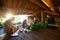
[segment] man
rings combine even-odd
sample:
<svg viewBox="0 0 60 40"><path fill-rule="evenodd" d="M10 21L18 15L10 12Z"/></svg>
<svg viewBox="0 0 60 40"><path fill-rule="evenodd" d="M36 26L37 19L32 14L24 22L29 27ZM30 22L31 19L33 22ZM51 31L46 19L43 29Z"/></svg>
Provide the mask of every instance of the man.
<svg viewBox="0 0 60 40"><path fill-rule="evenodd" d="M48 18L47 23L50 24L55 24L54 16L53 18L51 15L47 15L47 20Z"/></svg>
<svg viewBox="0 0 60 40"><path fill-rule="evenodd" d="M12 21L14 21L14 17L11 18L7 20L6 21L4 24L4 28L3 26L4 30L4 31L6 34L3 40L8 40L8 37L11 36L18 36L18 32L19 32L18 28L12 24Z"/></svg>

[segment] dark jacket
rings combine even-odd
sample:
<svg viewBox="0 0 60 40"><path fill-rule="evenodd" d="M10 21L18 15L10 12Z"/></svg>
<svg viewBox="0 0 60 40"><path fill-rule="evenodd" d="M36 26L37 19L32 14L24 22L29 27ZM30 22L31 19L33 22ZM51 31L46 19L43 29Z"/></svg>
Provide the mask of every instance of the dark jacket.
<svg viewBox="0 0 60 40"><path fill-rule="evenodd" d="M47 22L49 23L47 24L55 24L55 21L53 17L50 18L49 17Z"/></svg>

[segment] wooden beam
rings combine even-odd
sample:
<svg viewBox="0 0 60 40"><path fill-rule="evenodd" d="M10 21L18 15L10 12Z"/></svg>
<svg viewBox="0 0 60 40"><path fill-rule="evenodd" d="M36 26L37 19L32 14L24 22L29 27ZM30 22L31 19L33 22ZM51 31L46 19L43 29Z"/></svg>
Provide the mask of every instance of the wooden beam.
<svg viewBox="0 0 60 40"><path fill-rule="evenodd" d="M52 0L42 0L42 2L43 2L52 10L54 14L60 16L60 14L59 14L55 12L55 9L51 1Z"/></svg>
<svg viewBox="0 0 60 40"><path fill-rule="evenodd" d="M55 11L55 9L53 5L52 4L51 0L42 0L42 2L46 4L54 13Z"/></svg>
<svg viewBox="0 0 60 40"><path fill-rule="evenodd" d="M12 4L12 0L8 0L8 8L11 8Z"/></svg>
<svg viewBox="0 0 60 40"><path fill-rule="evenodd" d="M41 7L29 1L25 0L24 1L22 0L18 0L21 1L17 4L19 5L18 8L26 10L29 10L35 12L46 10ZM24 6L24 7L23 8L23 6Z"/></svg>
<svg viewBox="0 0 60 40"><path fill-rule="evenodd" d="M17 4L17 0L14 0L14 2L13 7L16 8Z"/></svg>
<svg viewBox="0 0 60 40"><path fill-rule="evenodd" d="M2 3L4 7L7 7L8 5L8 0L1 0Z"/></svg>
<svg viewBox="0 0 60 40"><path fill-rule="evenodd" d="M41 0L40 2L37 0L28 0L39 6L43 8L43 9L47 9L45 10L50 11L48 7L45 5L44 4Z"/></svg>
<svg viewBox="0 0 60 40"><path fill-rule="evenodd" d="M37 10L37 12L42 11L46 10L45 9L41 7L30 1L26 1L31 4L27 4L30 6L30 10L35 11L36 12Z"/></svg>
<svg viewBox="0 0 60 40"><path fill-rule="evenodd" d="M43 22L44 21L43 16L43 12L41 10L41 22Z"/></svg>
<svg viewBox="0 0 60 40"><path fill-rule="evenodd" d="M18 2L17 6L18 4L17 8L21 8L22 4L21 6L22 3L21 0L18 0Z"/></svg>

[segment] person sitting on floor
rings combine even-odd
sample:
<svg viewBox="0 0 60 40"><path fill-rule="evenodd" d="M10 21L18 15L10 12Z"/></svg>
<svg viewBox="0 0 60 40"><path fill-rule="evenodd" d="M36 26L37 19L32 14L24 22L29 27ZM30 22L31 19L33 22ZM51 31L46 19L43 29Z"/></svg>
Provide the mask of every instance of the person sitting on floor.
<svg viewBox="0 0 60 40"><path fill-rule="evenodd" d="M39 27L38 28L38 23L36 22L35 21L33 16L28 16L28 21L30 25L29 26L27 29L30 29L30 31L33 31L38 29Z"/></svg>
<svg viewBox="0 0 60 40"><path fill-rule="evenodd" d="M22 24L22 28L25 28L27 25L27 20L25 19Z"/></svg>
<svg viewBox="0 0 60 40"><path fill-rule="evenodd" d="M7 35L10 36L18 36L19 29L15 26L12 24L12 20L13 22L15 18L13 17L5 21L4 25L3 29L4 27L4 31L6 34L4 38L4 40L5 40Z"/></svg>

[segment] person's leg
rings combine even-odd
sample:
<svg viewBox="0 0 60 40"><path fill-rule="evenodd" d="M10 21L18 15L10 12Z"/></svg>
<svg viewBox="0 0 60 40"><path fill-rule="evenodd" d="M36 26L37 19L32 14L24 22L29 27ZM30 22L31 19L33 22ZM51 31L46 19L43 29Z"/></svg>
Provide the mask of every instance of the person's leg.
<svg viewBox="0 0 60 40"><path fill-rule="evenodd" d="M18 29L17 31L10 35L11 36L18 36L18 34L20 30Z"/></svg>

